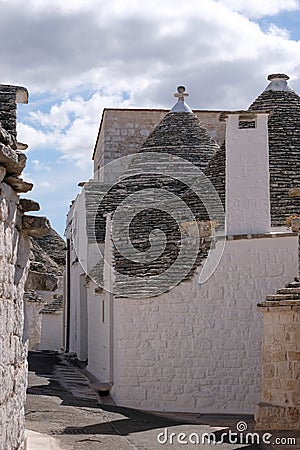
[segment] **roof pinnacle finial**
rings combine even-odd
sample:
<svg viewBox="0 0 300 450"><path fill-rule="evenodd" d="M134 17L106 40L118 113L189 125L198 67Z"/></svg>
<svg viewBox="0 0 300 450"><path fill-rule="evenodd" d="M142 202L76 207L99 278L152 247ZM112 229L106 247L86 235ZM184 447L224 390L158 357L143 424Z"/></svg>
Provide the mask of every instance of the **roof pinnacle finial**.
<svg viewBox="0 0 300 450"><path fill-rule="evenodd" d="M277 73L275 74L269 74L267 78L270 82L266 88L265 91L282 91L293 92L293 91L288 85L287 80L289 80L289 76L285 74L281 73Z"/></svg>
<svg viewBox="0 0 300 450"><path fill-rule="evenodd" d="M177 89L177 93L174 94L174 97L178 98L178 101L184 101L184 97L186 97L190 95L187 93L185 93L185 86L178 86Z"/></svg>
<svg viewBox="0 0 300 450"><path fill-rule="evenodd" d="M189 96L189 94L185 92L185 86L178 86L177 89L177 93L174 94L174 97L178 98L178 101L171 110L171 112L192 112L191 108L185 103L185 97Z"/></svg>
<svg viewBox="0 0 300 450"><path fill-rule="evenodd" d="M270 81L276 79L290 80L288 79L291 78L287 75L282 73L279 73L275 74L269 74L267 78Z"/></svg>

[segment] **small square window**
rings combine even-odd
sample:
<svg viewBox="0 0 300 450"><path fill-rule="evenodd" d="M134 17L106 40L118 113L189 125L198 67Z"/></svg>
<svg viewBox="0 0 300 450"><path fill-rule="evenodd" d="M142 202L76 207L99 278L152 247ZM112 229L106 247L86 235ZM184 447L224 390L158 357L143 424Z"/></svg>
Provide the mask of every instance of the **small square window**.
<svg viewBox="0 0 300 450"><path fill-rule="evenodd" d="M256 128L256 119L239 119L239 129L252 129Z"/></svg>

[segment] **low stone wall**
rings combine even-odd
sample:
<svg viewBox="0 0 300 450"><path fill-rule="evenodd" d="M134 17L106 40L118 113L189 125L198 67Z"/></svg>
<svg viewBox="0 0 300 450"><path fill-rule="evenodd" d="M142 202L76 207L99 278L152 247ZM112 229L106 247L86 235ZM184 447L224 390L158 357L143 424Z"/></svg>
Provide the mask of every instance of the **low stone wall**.
<svg viewBox="0 0 300 450"><path fill-rule="evenodd" d="M284 301L267 301L260 304L259 308L263 315L264 330L262 360L262 402L258 404L256 411L256 426L258 429L281 430L300 430L300 300L286 300ZM300 291L300 288L293 288Z"/></svg>
<svg viewBox="0 0 300 450"><path fill-rule="evenodd" d="M20 200L11 187L4 183L0 183L0 306L0 341L1 347L0 380L0 450L23 449L24 429L24 408L27 377L26 347L22 344L23 324L23 301L24 285L27 277L28 261L30 250L30 239L16 228L21 224L21 215L16 207Z"/></svg>

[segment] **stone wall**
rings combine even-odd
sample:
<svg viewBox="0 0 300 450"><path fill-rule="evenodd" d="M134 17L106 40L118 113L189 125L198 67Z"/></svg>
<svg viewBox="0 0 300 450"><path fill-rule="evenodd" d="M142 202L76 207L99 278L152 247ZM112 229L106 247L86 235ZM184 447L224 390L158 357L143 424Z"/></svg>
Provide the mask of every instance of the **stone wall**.
<svg viewBox="0 0 300 450"><path fill-rule="evenodd" d="M299 430L300 426L300 300L288 300L268 301L259 304L259 309L263 315L263 332L262 371L262 400L258 405L256 411L256 425L259 429L282 430L289 430L287 429ZM295 283L296 287L292 287L285 289L281 289L286 292L275 297L293 296L297 297L300 292L300 283Z"/></svg>
<svg viewBox="0 0 300 450"><path fill-rule="evenodd" d="M19 150L25 150L28 146L17 142L16 129L16 110L18 102L27 103L28 93L26 89L18 86L0 85L0 250L0 413L0 450L20 450L24 448L24 410L27 376L27 364L26 360L27 346L23 344L24 306L23 299L25 282L27 277L30 251L30 236L43 234L48 231L49 224L46 218L24 215L25 212L36 210L33 206L34 202L27 200L22 202L18 194L32 189L32 184L22 180L20 176L26 164L26 156Z"/></svg>
<svg viewBox="0 0 300 450"><path fill-rule="evenodd" d="M105 109L103 115L98 137L93 156L95 172L106 164L115 159L127 155L138 152L146 139L150 133L159 123L168 112L167 110L155 109ZM195 110L194 112L200 121L207 130L211 137L220 145L224 141L225 135L225 123L219 121L220 111L215 111Z"/></svg>
<svg viewBox="0 0 300 450"><path fill-rule="evenodd" d="M182 411L214 413L252 413L260 397L261 383L261 354L262 320L256 308L257 299L271 293L297 274L298 236L276 237L269 234L269 238L228 240L221 260L211 279L199 285L197 273L190 280L155 298L133 299L115 298L114 303L114 385L111 392L118 405L154 410Z"/></svg>
<svg viewBox="0 0 300 450"><path fill-rule="evenodd" d="M1 126L16 139L16 131L17 109L17 103L27 103L28 97L28 92L25 88L17 86L7 85L0 85L0 118Z"/></svg>
<svg viewBox="0 0 300 450"><path fill-rule="evenodd" d="M22 344L23 324L23 301L24 285L26 281L30 248L29 238L18 231L17 226L20 226L21 216L17 208L19 200L15 192L6 183L1 183L0 188L0 270L0 299L1 359L0 382L0 450L7 450L23 449L24 434L24 408L27 377L26 347Z"/></svg>

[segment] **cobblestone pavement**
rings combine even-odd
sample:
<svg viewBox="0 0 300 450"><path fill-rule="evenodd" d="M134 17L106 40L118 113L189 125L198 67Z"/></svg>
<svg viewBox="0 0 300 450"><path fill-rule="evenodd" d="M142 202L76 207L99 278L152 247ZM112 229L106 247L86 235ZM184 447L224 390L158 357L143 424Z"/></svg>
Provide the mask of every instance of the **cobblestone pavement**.
<svg viewBox="0 0 300 450"><path fill-rule="evenodd" d="M29 356L29 380L26 410L26 429L48 435L56 439L62 449L87 450L131 450L138 449L143 450L200 448L204 450L213 448L213 444L181 444L177 442L180 433L185 433L188 438L194 432L194 439L204 433L213 433L218 440L223 432L228 432L228 427L236 431L236 423L240 420L247 422L250 430L253 425L253 417L183 414L152 414L126 408L118 407L112 404L104 398L100 399L95 391L89 385L89 381L82 372L67 361L62 356L53 353L31 352ZM231 444L227 442L217 445L223 450L232 450L245 448L249 450L257 450L264 447L246 444ZM277 446L278 450L286 447ZM159 433L161 444L157 439Z"/></svg>

